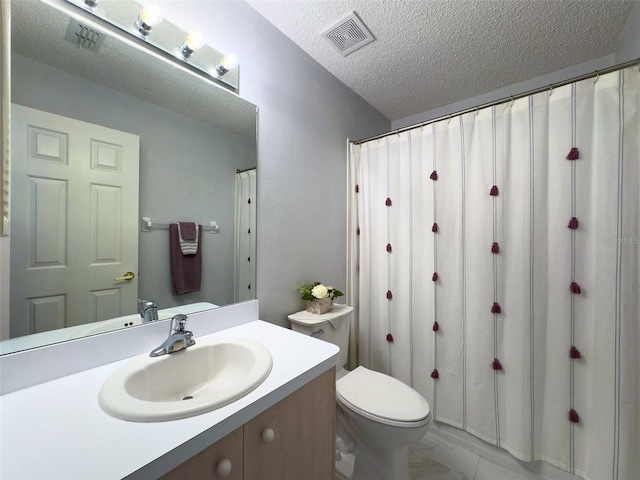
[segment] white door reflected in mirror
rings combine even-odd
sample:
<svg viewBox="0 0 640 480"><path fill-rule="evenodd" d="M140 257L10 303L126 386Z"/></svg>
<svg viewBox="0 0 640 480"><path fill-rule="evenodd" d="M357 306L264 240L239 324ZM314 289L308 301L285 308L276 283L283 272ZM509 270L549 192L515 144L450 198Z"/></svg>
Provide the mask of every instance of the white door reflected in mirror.
<svg viewBox="0 0 640 480"><path fill-rule="evenodd" d="M133 272L138 270L138 230L139 136L22 106L12 104L12 230L10 238L12 283L10 306L10 336L15 337L114 318L136 310L138 287ZM121 280L123 270L130 274Z"/></svg>

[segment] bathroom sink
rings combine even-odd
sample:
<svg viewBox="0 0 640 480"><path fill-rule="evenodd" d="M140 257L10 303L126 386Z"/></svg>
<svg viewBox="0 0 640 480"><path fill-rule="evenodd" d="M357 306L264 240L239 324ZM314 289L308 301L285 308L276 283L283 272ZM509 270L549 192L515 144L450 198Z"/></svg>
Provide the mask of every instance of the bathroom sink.
<svg viewBox="0 0 640 480"><path fill-rule="evenodd" d="M260 385L271 371L272 357L264 346L256 342L238 338L225 338L219 337L175 353L153 358L146 354L136 357L116 370L104 383L98 395L99 404L106 413L118 418L131 421L150 422L173 420L194 416L222 407L246 395Z"/></svg>
<svg viewBox="0 0 640 480"><path fill-rule="evenodd" d="M120 329L142 324L142 319L140 314L132 314L107 320L95 322L87 325L73 332L73 334L68 338L73 339ZM158 320L165 320L173 317L176 313L164 311L158 311Z"/></svg>

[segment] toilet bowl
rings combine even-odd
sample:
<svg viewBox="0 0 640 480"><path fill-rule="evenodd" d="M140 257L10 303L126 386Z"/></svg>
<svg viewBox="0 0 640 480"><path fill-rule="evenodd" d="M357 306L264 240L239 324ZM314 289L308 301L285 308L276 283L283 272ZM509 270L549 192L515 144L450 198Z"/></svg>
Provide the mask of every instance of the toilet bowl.
<svg viewBox="0 0 640 480"><path fill-rule="evenodd" d="M346 429L356 443L353 473L345 472L352 480L409 480L409 446L418 442L426 433L432 418L428 402L416 391L393 377L360 366L342 377L336 384L336 392L338 412L346 417Z"/></svg>
<svg viewBox="0 0 640 480"><path fill-rule="evenodd" d="M342 477L352 480L409 480L409 447L419 441L426 433L432 418L429 404L419 392L391 376L360 366L349 372L343 368L347 358L350 314L353 307L335 304L332 311L321 315L299 312L289 316L293 330L336 344L340 347L336 386L337 416L337 459L336 470Z"/></svg>

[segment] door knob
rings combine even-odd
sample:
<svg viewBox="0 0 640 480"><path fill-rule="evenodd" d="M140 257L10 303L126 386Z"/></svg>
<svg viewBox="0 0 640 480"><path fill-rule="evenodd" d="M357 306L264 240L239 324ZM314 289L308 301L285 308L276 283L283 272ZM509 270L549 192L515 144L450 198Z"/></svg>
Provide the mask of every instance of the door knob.
<svg viewBox="0 0 640 480"><path fill-rule="evenodd" d="M129 271L122 276L121 276L114 278L114 281L130 281L134 279L135 278L135 274L133 272Z"/></svg>

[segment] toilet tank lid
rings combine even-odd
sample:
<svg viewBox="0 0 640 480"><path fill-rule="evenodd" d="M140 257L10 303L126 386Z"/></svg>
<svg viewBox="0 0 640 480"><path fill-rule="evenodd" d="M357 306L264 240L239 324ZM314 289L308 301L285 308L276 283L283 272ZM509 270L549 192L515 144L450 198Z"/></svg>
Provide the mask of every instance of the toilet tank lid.
<svg viewBox="0 0 640 480"><path fill-rule="evenodd" d="M417 391L400 381L390 376L359 366L336 382L336 387L338 395L355 407L374 416L390 420L405 422L416 422L424 419L430 414L430 406L424 397Z"/></svg>
<svg viewBox="0 0 640 480"><path fill-rule="evenodd" d="M305 310L288 315L288 319L292 322L302 325L317 325L349 314L353 311L353 307L341 304L333 304L332 309L328 312L324 314L315 314L308 312Z"/></svg>

